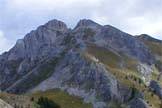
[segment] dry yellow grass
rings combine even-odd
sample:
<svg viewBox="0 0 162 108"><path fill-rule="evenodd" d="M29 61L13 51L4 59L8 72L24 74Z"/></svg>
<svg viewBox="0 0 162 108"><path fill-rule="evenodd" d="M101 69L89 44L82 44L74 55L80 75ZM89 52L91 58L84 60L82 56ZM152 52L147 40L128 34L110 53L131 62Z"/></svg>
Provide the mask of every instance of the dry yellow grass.
<svg viewBox="0 0 162 108"><path fill-rule="evenodd" d="M35 98L36 100L40 97L42 97L40 96L46 97L52 100L58 104L58 106L59 104L61 108L92 108L92 105L84 102L83 101L81 98L74 96L70 95L67 93L63 91L56 89L54 90L50 90L43 92L39 92L31 94L30 96Z"/></svg>
<svg viewBox="0 0 162 108"><path fill-rule="evenodd" d="M144 98L147 103L148 101L148 105L150 105L150 108L161 108L162 104L161 101L158 96L157 96L151 91L149 89L142 80L138 72L137 71L137 67L138 61L134 59L130 59L129 57L125 56L122 57L124 58L123 60L125 64L124 68L122 68L118 67L118 64L122 62L121 61L120 56L119 56L112 52L104 48L99 47L92 45L93 46L89 46L87 52L85 53L88 53L92 57L94 56L99 62L104 64L109 71L107 72L111 72L116 78L118 80L124 85L130 88L136 88L136 89L144 94ZM153 73L152 77L154 78L152 79L156 79L156 77L157 73Z"/></svg>
<svg viewBox="0 0 162 108"><path fill-rule="evenodd" d="M22 95L18 95L6 93L0 93L0 98L5 101L9 104L14 107L16 105L20 107L29 107L30 105L30 108L35 108L35 103L31 101L30 102L30 97L28 96Z"/></svg>

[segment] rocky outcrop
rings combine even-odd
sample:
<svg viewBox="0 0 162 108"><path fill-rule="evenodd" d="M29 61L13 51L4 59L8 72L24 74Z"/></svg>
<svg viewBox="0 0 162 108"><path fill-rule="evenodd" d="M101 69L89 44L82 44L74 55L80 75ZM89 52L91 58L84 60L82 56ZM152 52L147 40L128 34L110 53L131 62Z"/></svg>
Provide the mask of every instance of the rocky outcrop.
<svg viewBox="0 0 162 108"><path fill-rule="evenodd" d="M13 107L2 100L0 98L0 108L13 108Z"/></svg>
<svg viewBox="0 0 162 108"><path fill-rule="evenodd" d="M145 44L137 39L131 35L123 32L114 27L113 27L109 25L102 26L90 20L81 20L77 25L74 30L76 34L74 35L78 37L76 38L82 38L80 39L88 40L88 42L92 42L100 46L107 48L111 48L117 51L118 52L126 54L135 58L136 58L142 62L149 64L151 64L154 62L154 58L150 51ZM86 39L84 37L86 36L87 37Z"/></svg>
<svg viewBox="0 0 162 108"><path fill-rule="evenodd" d="M159 83L153 80L150 82L150 87L152 91L156 94L162 99L162 89L160 85L158 84Z"/></svg>
<svg viewBox="0 0 162 108"><path fill-rule="evenodd" d="M123 103L127 102L132 98L131 93L131 89L121 84L105 65L96 58L95 62L85 57L86 48L89 44L93 44L102 48L111 50L115 53L122 57L124 55L135 59L139 62L142 62L148 66L154 63L154 56L150 52L150 51L145 44L134 37L115 28L109 25L103 26L92 21L84 19L80 21L74 29L68 29L67 26L63 22L56 20L49 21L47 24L41 26L27 34L23 39L18 40L16 44L10 51L5 53L0 56L0 86L1 90L14 93L22 93L31 92L39 90L46 90L55 88L59 88L66 91L70 94L77 95L84 98L85 102L90 102L94 104L94 108L103 108L106 106L106 102L113 100L118 101ZM151 72L145 72L145 66L141 72L145 75L151 74ZM142 102L138 100L140 106Z"/></svg>
<svg viewBox="0 0 162 108"><path fill-rule="evenodd" d="M115 78L110 72L108 72L103 64L99 64L91 61L88 61L84 58L83 58L81 54L77 52L70 51L65 57L59 64L60 64L55 70L55 71L51 77L41 83L32 90L29 92L33 92L41 90L45 91L49 89L53 89L58 88L68 92L70 94L78 96L83 98L85 102L89 102L94 104L94 108L101 108L98 106L99 102L102 106L106 106L105 102L107 101L116 100L123 102L124 102L128 101L131 96L131 91L127 87L123 87ZM97 97L99 98L97 100L96 96Z"/></svg>
<svg viewBox="0 0 162 108"><path fill-rule="evenodd" d="M56 31L64 32L68 31L68 29L65 23L61 21L59 21L55 19L53 20L52 20L45 24L45 27L48 29Z"/></svg>
<svg viewBox="0 0 162 108"><path fill-rule="evenodd" d="M137 67L138 72L140 73L145 84L149 86L151 78L152 73L153 71L152 66L150 66L146 64L139 63Z"/></svg>
<svg viewBox="0 0 162 108"><path fill-rule="evenodd" d="M67 30L66 26L63 22L55 20L53 20L42 26L38 27L38 29L29 33L22 39L18 40L15 46L8 52L0 56L0 75L1 80L0 84L0 88L3 90L7 88L12 85L15 81L21 79L21 77L25 75L30 71L37 65L42 61L53 56L54 55L56 55L61 52L65 49L65 46L63 45L62 44L65 37L66 35L67 37ZM52 29L51 28L50 30L51 26L53 26Z"/></svg>
<svg viewBox="0 0 162 108"><path fill-rule="evenodd" d="M149 107L145 101L140 98L137 98L133 99L130 103L130 108L149 108Z"/></svg>
<svg viewBox="0 0 162 108"><path fill-rule="evenodd" d="M143 42L148 46L155 58L155 65L160 72L162 72L162 40L159 40L152 37L148 35L144 34L140 35L135 37L137 38L137 39Z"/></svg>
<svg viewBox="0 0 162 108"><path fill-rule="evenodd" d="M135 37L137 38L144 41L150 41L160 43L162 43L162 40L159 40L152 37L146 34L142 34Z"/></svg>

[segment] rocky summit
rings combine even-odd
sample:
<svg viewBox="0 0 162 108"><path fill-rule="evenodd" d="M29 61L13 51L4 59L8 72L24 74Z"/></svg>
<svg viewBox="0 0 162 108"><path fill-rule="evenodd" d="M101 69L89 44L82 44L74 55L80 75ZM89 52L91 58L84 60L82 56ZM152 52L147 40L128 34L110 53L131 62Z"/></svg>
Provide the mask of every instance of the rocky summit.
<svg viewBox="0 0 162 108"><path fill-rule="evenodd" d="M72 103L76 103L81 101L74 102L79 97L83 102L87 108L158 108L162 108L161 92L162 76L162 41L155 39L148 35L144 34L137 36L133 36L109 25L101 25L91 20L87 19L80 20L74 29L69 29L65 23L54 19L41 26L27 34L24 38L17 41L14 47L0 56L0 88L2 92L18 95L29 95L26 97L36 97L42 94L46 97L54 99L62 106L65 104L65 108L81 108L78 106L68 107L69 104L61 103L59 99L61 97L65 97L69 100L73 99ZM7 100L2 95L0 98ZM38 108L35 105L31 108ZM49 91L52 94L48 96ZM59 98L56 98L58 94L59 94ZM55 98L51 98L53 94ZM20 104L24 105L21 101Z"/></svg>

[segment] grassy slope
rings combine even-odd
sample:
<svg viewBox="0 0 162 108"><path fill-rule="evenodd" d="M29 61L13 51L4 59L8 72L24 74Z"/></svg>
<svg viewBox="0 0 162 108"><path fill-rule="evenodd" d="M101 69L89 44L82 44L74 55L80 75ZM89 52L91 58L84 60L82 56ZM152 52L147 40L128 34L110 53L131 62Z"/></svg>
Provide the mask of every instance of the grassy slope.
<svg viewBox="0 0 162 108"><path fill-rule="evenodd" d="M61 108L92 108L92 105L90 104L84 103L82 99L75 96L72 96L67 93L64 92L59 90L48 90L50 91L42 92L38 92L31 95L36 99L37 99L42 96L51 99L61 106Z"/></svg>
<svg viewBox="0 0 162 108"><path fill-rule="evenodd" d="M158 70L159 71L162 71L162 43L157 42L149 40L148 41L144 40L143 41L149 48L153 54L154 54L157 61L155 65L153 74L152 75L152 79L156 80L157 81L162 85L162 75L160 79L159 74Z"/></svg>
<svg viewBox="0 0 162 108"><path fill-rule="evenodd" d="M160 108L160 99L155 95L152 96L153 93L142 83L139 83L140 78L137 71L135 67L136 67L138 61L131 59L125 56L123 56L125 64L124 63L125 68L120 69L119 65L121 62L122 61L120 56L116 54L109 50L103 49L105 48L98 47L91 45L90 47L89 45L87 52L93 56L94 56L99 59L99 61L106 65L108 69L113 74L114 74L119 81L125 85L131 88L135 87L138 90L144 93L144 97L146 101L148 101L151 106L152 104L152 108ZM33 97L37 98L41 96L47 97L53 100L60 105L61 105L61 108L92 108L92 105L88 104L85 104L80 98L73 96L71 96L64 92L57 90L52 90L54 91L40 92L36 93L31 96L20 96L8 94L0 94L0 98L4 99L6 101L12 105L14 104L12 103L24 104L25 102L25 105L32 104L30 105L34 107L34 103L32 102L30 102L30 98ZM158 55L162 55L162 50L158 50L162 47L160 46L156 43L147 43L147 45L151 48L152 52L158 54ZM155 70L152 76L153 80L157 79L158 73L156 67Z"/></svg>
<svg viewBox="0 0 162 108"><path fill-rule="evenodd" d="M144 41L144 42L149 48L154 55L156 55L156 58L158 65L162 65L162 43L160 43L152 41ZM161 70L162 72L162 69L160 69Z"/></svg>
<svg viewBox="0 0 162 108"><path fill-rule="evenodd" d="M121 63L120 57L114 53L110 51L103 48L100 48L96 46L88 46L87 53L96 58L99 59L99 62L103 63L107 68L120 82L126 86L131 88L135 88L139 91L143 93L144 93L144 98L152 108L160 108L161 101L158 96L157 96L149 90L149 89L142 81L139 75L138 74L136 67L138 61L131 59L127 57L123 56L124 64L124 68L122 68L118 67L118 64ZM156 78L156 73L154 77Z"/></svg>
<svg viewBox="0 0 162 108"><path fill-rule="evenodd" d="M0 93L0 98L7 102L8 103L13 106L16 104L20 106L25 106L27 107L30 103L30 107L33 108L37 108L36 105L37 99L42 96L51 99L55 102L61 106L61 108L92 108L92 105L90 104L84 103L82 99L74 96L72 96L65 92L58 90L49 90L51 91L41 92L33 93L33 94L17 95L4 93ZM34 101L31 101L31 98L34 97Z"/></svg>
<svg viewBox="0 0 162 108"><path fill-rule="evenodd" d="M87 53L91 54L95 56L97 58L103 63L108 65L114 68L118 67L119 65L119 61L121 60L119 55L115 54L111 51L104 49L106 48L98 47L97 46L90 44L92 45L88 45L88 48Z"/></svg>
<svg viewBox="0 0 162 108"><path fill-rule="evenodd" d="M162 56L162 43L154 42L148 41L144 41L145 44L150 48L152 53Z"/></svg>
<svg viewBox="0 0 162 108"><path fill-rule="evenodd" d="M35 105L36 104L30 101L30 97L23 95L19 95L4 93L0 93L0 98L5 101L9 104L14 107L15 105L22 106L26 107L29 106L32 108L36 108L34 107Z"/></svg>

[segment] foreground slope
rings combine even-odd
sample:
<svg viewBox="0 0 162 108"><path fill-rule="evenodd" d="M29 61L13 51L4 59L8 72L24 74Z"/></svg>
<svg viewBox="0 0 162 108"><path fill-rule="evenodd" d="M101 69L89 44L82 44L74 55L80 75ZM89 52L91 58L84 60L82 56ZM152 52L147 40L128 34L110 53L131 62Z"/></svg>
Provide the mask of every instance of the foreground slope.
<svg viewBox="0 0 162 108"><path fill-rule="evenodd" d="M58 90L54 89L56 90L50 90L43 92L40 91L35 93L29 94L18 95L6 93L1 93L0 95L0 99L4 100L5 102L9 104L13 107L16 108L40 108L38 103L38 99L40 99L42 97L46 97L53 101L54 102L59 106L61 107L59 108L92 108L92 106L93 105L84 103L82 99L78 97L69 95L69 94L63 91ZM6 107L1 107L0 105L0 108L4 108ZM7 108L11 108L12 107L7 107Z"/></svg>

